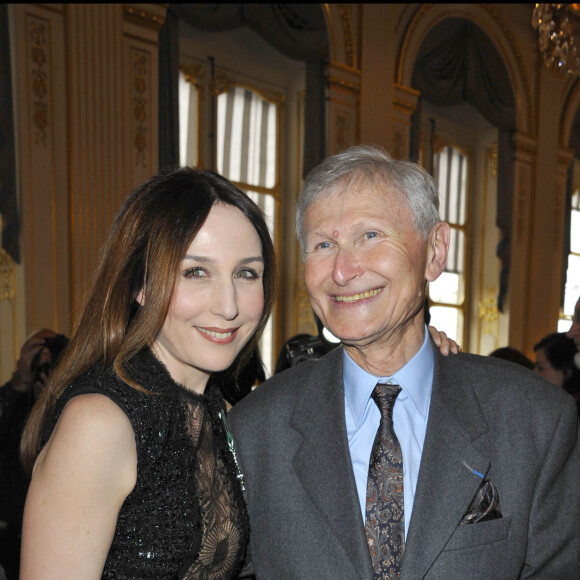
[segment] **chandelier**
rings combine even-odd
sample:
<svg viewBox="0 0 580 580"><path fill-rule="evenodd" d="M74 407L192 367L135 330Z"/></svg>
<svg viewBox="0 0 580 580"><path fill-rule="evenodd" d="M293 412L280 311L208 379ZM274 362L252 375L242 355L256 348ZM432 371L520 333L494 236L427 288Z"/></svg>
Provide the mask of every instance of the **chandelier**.
<svg viewBox="0 0 580 580"><path fill-rule="evenodd" d="M580 11L580 4L536 4L532 16L532 27L538 31L538 43L545 65L551 69L574 75L580 75L580 63L574 38L574 32L570 15L578 15Z"/></svg>

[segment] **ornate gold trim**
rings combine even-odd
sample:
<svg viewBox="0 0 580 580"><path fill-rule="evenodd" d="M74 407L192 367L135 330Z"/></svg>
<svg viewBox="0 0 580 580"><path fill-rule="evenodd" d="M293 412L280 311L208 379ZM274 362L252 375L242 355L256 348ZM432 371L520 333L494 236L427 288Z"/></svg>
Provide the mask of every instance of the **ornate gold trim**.
<svg viewBox="0 0 580 580"><path fill-rule="evenodd" d="M142 51L133 50L133 110L135 123L134 128L135 133L134 142L136 153L136 165L146 168L147 164L146 155L148 147L148 100L147 95L148 89L149 55Z"/></svg>
<svg viewBox="0 0 580 580"><path fill-rule="evenodd" d="M415 13L404 34L403 43L399 52L398 63L396 77L396 83L402 86L404 62L406 62L409 43L414 36L415 30L423 17L433 6L433 4L422 4L417 12Z"/></svg>
<svg viewBox="0 0 580 580"><path fill-rule="evenodd" d="M8 253L2 248L0 248L0 301L8 300L12 304L14 303L16 283L15 282L15 266L14 262Z"/></svg>
<svg viewBox="0 0 580 580"><path fill-rule="evenodd" d="M213 96L218 96L226 92L230 89L233 84L231 80L221 71L216 71L215 75L211 80L209 86L210 91Z"/></svg>
<svg viewBox="0 0 580 580"><path fill-rule="evenodd" d="M141 9L137 8L134 6L125 4L123 7L124 20L131 23L157 31L164 25L165 18L157 14Z"/></svg>
<svg viewBox="0 0 580 580"><path fill-rule="evenodd" d="M484 323L483 330L482 328L483 334L495 336L495 324L499 319L499 311L497 307L497 301L496 296L499 289L495 286L485 287L484 292L485 296L483 300L478 301L478 318Z"/></svg>
<svg viewBox="0 0 580 580"><path fill-rule="evenodd" d="M230 79L226 74L221 71L217 71L209 85L211 94L216 97L228 91L233 87L241 87L259 95L263 99L277 106L281 106L285 103L286 97L284 93L277 91L262 89L246 83Z"/></svg>
<svg viewBox="0 0 580 580"><path fill-rule="evenodd" d="M181 72L183 73L186 81L194 86L199 89L201 81L205 76L205 67L200 64L195 63L193 64L182 64L180 67Z"/></svg>
<svg viewBox="0 0 580 580"><path fill-rule="evenodd" d="M521 243L524 231L526 208L527 208L528 176L528 171L526 167L520 166L518 173L518 188L516 194L516 214L515 219L516 223L515 226L517 243Z"/></svg>
<svg viewBox="0 0 580 580"><path fill-rule="evenodd" d="M503 19L495 8L493 4L480 4L501 27L509 43L517 62L518 68L523 80L526 99L526 106L528 121L529 132L532 134L536 133L535 120L532 101L532 93L529 78L525 66L523 58L511 29ZM517 99L517 95L514 94L514 98Z"/></svg>
<svg viewBox="0 0 580 580"><path fill-rule="evenodd" d="M326 80L328 87L339 87L348 91L355 95L359 95L361 90L360 84L338 77L334 75L328 75Z"/></svg>
<svg viewBox="0 0 580 580"><path fill-rule="evenodd" d="M36 145L42 145L45 149L47 146L47 130L49 126L48 96L49 90L49 79L46 66L49 59L47 53L48 42L47 35L48 22L42 21L36 17L30 17L28 24L28 32L31 43L30 54L30 60L32 64L30 71L31 77L32 99L32 119L33 123L36 128Z"/></svg>
<svg viewBox="0 0 580 580"><path fill-rule="evenodd" d="M347 4L338 4L338 8L345 45L345 59L347 65L354 68L355 64L354 53L354 46L351 21L349 8Z"/></svg>

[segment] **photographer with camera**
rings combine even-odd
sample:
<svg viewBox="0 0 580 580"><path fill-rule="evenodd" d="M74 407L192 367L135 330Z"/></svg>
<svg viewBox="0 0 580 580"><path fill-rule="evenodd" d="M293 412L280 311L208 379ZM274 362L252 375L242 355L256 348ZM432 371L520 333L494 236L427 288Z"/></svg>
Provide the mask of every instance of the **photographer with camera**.
<svg viewBox="0 0 580 580"><path fill-rule="evenodd" d="M64 336L48 329L42 329L31 334L22 346L16 368L10 381L0 387L0 564L5 569L7 580L17 580L19 572L20 540L23 509L28 486L28 479L20 465L19 450L22 433L28 415L44 386L58 357L69 340Z"/></svg>

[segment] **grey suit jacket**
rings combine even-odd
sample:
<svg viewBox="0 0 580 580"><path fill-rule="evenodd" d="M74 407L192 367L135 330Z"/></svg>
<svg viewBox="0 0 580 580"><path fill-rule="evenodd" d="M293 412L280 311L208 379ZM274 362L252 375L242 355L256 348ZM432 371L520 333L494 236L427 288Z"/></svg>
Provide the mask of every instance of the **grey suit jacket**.
<svg viewBox="0 0 580 580"><path fill-rule="evenodd" d="M465 354L443 357L437 351L430 411L414 505L403 559L401 580L430 579L503 579L532 578L571 580L580 579L580 452L576 409L572 397L522 367L493 358ZM247 502L252 532L250 547L257 580L311 580L370 579L374 578L358 501L346 433L342 374L341 347L317 361L309 361L272 378L233 408L228 417L245 480ZM482 480L467 469L463 462L485 475L497 487L503 518L468 525L458 526Z"/></svg>

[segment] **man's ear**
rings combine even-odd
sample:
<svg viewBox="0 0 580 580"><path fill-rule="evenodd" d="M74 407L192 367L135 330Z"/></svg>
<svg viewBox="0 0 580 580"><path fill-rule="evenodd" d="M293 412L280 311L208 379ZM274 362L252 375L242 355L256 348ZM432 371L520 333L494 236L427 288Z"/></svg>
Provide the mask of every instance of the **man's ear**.
<svg viewBox="0 0 580 580"><path fill-rule="evenodd" d="M425 273L425 279L429 282L436 280L445 269L449 246L450 236L450 229L448 224L444 222L438 222L432 229L429 235L427 253L427 261Z"/></svg>
<svg viewBox="0 0 580 580"><path fill-rule="evenodd" d="M144 298L144 287L142 287L136 297L137 302L142 306L143 306L145 301Z"/></svg>

